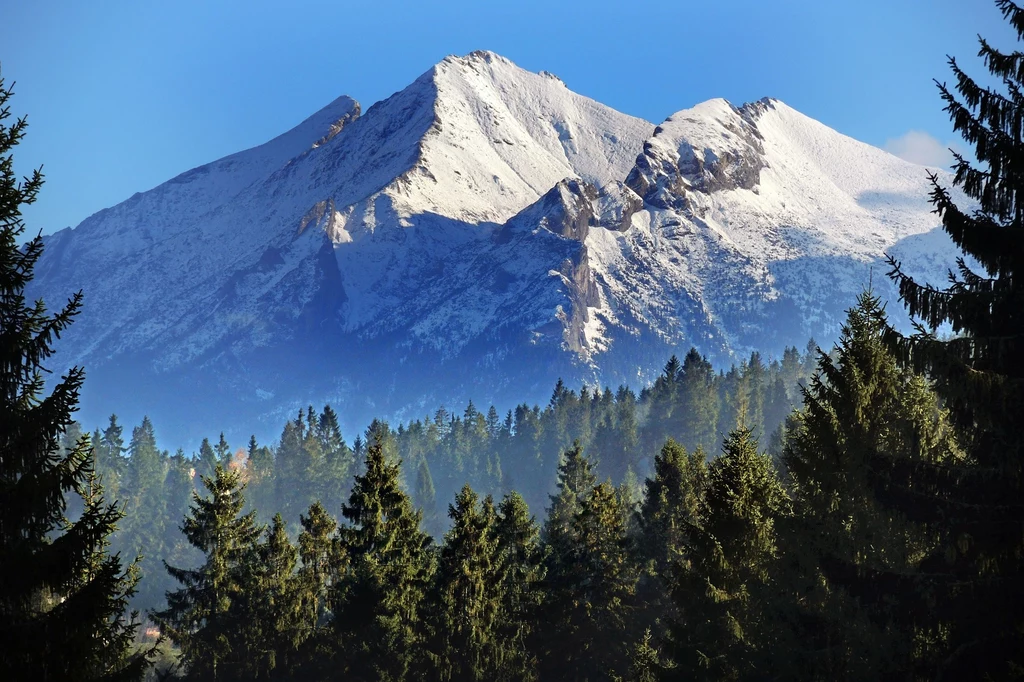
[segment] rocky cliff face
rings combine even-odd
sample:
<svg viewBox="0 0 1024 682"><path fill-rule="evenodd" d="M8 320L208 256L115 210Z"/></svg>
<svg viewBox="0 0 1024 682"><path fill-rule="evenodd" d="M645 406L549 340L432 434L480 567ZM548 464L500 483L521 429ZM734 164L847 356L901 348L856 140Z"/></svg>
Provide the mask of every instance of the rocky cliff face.
<svg viewBox="0 0 1024 682"><path fill-rule="evenodd" d="M197 168L50 237L32 292L54 302L80 288L86 293L85 312L60 347L60 361L89 369L82 419L93 424L115 409L127 421L150 412L173 438L189 439L230 428L272 437L281 419L299 405L331 401L352 430L376 414L401 419L472 398L479 404L545 399L554 380L636 384L651 377L671 353L694 345L720 363L757 349L778 354L785 345L834 339L845 308L869 281L889 295L880 264L884 252L896 254L917 274L938 281L955 253L928 209L926 170L839 134L772 99L738 107L717 99L677 113L656 127L575 94L553 75L528 73L492 52L445 59L403 90L365 110L344 96L268 144Z"/></svg>
<svg viewBox="0 0 1024 682"><path fill-rule="evenodd" d="M678 112L656 128L651 138L645 142L643 150L626 180L626 184L647 203L657 208L685 210L694 209L687 200L694 192L709 194L717 191L743 189L750 190L758 185L761 171L766 165L762 137L753 120L754 107L736 108L724 100L714 100L688 111Z"/></svg>

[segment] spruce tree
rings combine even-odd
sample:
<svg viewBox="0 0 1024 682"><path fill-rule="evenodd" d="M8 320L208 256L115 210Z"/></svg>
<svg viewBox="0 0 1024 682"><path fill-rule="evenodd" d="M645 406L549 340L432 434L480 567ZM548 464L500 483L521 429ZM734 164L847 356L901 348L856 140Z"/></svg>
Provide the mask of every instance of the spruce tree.
<svg viewBox="0 0 1024 682"><path fill-rule="evenodd" d="M320 503L316 501L305 514L300 516L301 531L298 538L301 566L298 573L304 596L304 605L307 630L312 634L327 623L330 614L329 601L329 590L337 579L344 557L339 554L340 549L335 537L337 522Z"/></svg>
<svg viewBox="0 0 1024 682"><path fill-rule="evenodd" d="M678 612L669 629L670 641L666 653L675 665L666 670L666 679L691 680L695 679L728 680L742 679L753 672L760 624L757 618L758 590L767 583L777 551L776 520L787 513L789 500L768 456L759 453L748 429L739 429L729 434L723 445L723 453L709 465L707 486L698 508L698 523L687 525L686 562L678 568L672 594Z"/></svg>
<svg viewBox="0 0 1024 682"><path fill-rule="evenodd" d="M160 559L167 554L164 544L167 495L164 486L167 472L165 458L158 449L152 422L145 416L141 424L134 428L128 449L129 454L123 484L122 493L125 499L126 517L123 530L117 535L115 546L127 555L141 555L140 567L144 577L162 573ZM153 604L159 602L159 594L150 588L156 586L155 581L144 581L140 586L139 603Z"/></svg>
<svg viewBox="0 0 1024 682"><path fill-rule="evenodd" d="M301 441L302 460L304 468L297 472L298 479L303 483L306 494L302 499L302 509L315 500L326 501L328 493L335 501L340 501L340 491L333 489L328 464L328 459L324 441L318 436L317 419L310 405L307 414L309 421L309 427Z"/></svg>
<svg viewBox="0 0 1024 682"><path fill-rule="evenodd" d="M122 517L117 505L104 502L94 475L90 441L83 437L66 452L59 452L60 437L70 428L85 374L81 367L71 368L44 397L44 374L56 340L80 311L83 296L79 291L57 312L49 315L42 300L29 304L24 295L44 246L40 235L19 246L18 241L25 228L20 211L35 200L44 178L39 170L20 181L15 177L12 152L23 137L28 122L23 117L9 124L11 91L0 78L0 679L29 680L141 679L149 662L142 655L126 656L136 625L124 612L135 583L130 571L123 568L119 555L106 553L107 542ZM69 497L83 499L82 512L74 522L64 517Z"/></svg>
<svg viewBox="0 0 1024 682"><path fill-rule="evenodd" d="M316 502L299 518L302 529L298 537L298 548L301 564L297 572L296 581L299 597L301 650L298 657L299 678L314 679L329 677L334 666L331 661L336 649L336 638L332 636L332 592L345 566L345 556L336 535L337 522L320 503Z"/></svg>
<svg viewBox="0 0 1024 682"><path fill-rule="evenodd" d="M571 576L577 571L575 552L580 541L575 532L574 523L585 499L590 496L596 484L590 461L584 454L581 446L577 440L571 448L565 451L558 469L557 493L549 497L551 501L542 531L545 554L544 602L539 612L539 624L533 640L542 678L557 675L567 674L561 652L573 641L574 634L568 630L566 610L576 597L572 593L574 586Z"/></svg>
<svg viewBox="0 0 1024 682"><path fill-rule="evenodd" d="M260 518L267 518L272 510L278 509L274 485L274 460L273 453L269 447L259 445L254 435L250 437L247 455L247 495L252 509L256 510Z"/></svg>
<svg viewBox="0 0 1024 682"><path fill-rule="evenodd" d="M665 579L669 578L669 568L683 555L686 529L696 521L698 507L706 474L706 467L702 451L688 454L684 448L670 438L655 458L654 465L654 477L645 481L644 498L638 515L639 537L639 552L650 575Z"/></svg>
<svg viewBox="0 0 1024 682"><path fill-rule="evenodd" d="M498 507L494 530L499 558L498 567L501 584L501 603L500 634L505 648L500 679L519 680L536 680L536 656L533 644L533 633L537 630L542 598L542 583L544 575L543 555L539 542L539 529L524 500L517 492L511 492L504 497Z"/></svg>
<svg viewBox="0 0 1024 682"><path fill-rule="evenodd" d="M198 455L195 459L195 468L196 476L201 482L204 477L213 478L216 474L216 467L218 463L217 454L207 438L204 438L201 443Z"/></svg>
<svg viewBox="0 0 1024 682"><path fill-rule="evenodd" d="M539 658L541 679L599 680L625 673L629 667L628 653L629 631L632 624L633 600L638 573L630 555L621 501L614 488L607 482L594 486L581 502L559 547L552 547L553 557L545 577L545 602L543 606L542 647Z"/></svg>
<svg viewBox="0 0 1024 682"><path fill-rule="evenodd" d="M659 653L651 631L648 627L640 641L633 649L631 653L631 662L629 674L625 679L631 682L656 682L659 678L659 673L662 666Z"/></svg>
<svg viewBox="0 0 1024 682"><path fill-rule="evenodd" d="M238 662L237 678L246 680L285 679L292 677L299 662L297 654L307 632L302 623L302 597L295 571L297 560L297 551L290 541L281 514L276 514L266 532L264 540L246 554L239 566L239 585L229 609L230 620L238 630L232 635L234 657Z"/></svg>
<svg viewBox="0 0 1024 682"><path fill-rule="evenodd" d="M303 443L305 430L300 412L300 419L286 423L282 432L275 462L274 477L277 502L284 517L293 520L316 499L307 478L311 468Z"/></svg>
<svg viewBox="0 0 1024 682"><path fill-rule="evenodd" d="M109 419L108 426L102 432L97 429L92 441L94 447L96 472L102 477L104 488L110 497L117 498L125 471L126 465L124 454L126 450L123 439L123 428L118 424L116 414L112 414Z"/></svg>
<svg viewBox="0 0 1024 682"><path fill-rule="evenodd" d="M173 565L193 565L201 561L201 556L182 534L177 524L171 519L184 519L188 512L194 491L192 460L186 457L183 450L179 449L169 460L168 473L164 483L165 509L166 518L164 523L161 555L152 557L155 561L164 560ZM148 596L152 597L153 593L159 594L159 599L152 599L148 602L139 602L150 606L163 602L163 595L172 586L170 577L163 569L158 573L152 573L145 576Z"/></svg>
<svg viewBox="0 0 1024 682"><path fill-rule="evenodd" d="M367 428L365 433L364 448L367 449L372 445L377 445L381 447L385 458L387 462L394 464L399 461L399 455L394 431L390 427L388 422L375 418ZM403 473L400 468L399 475Z"/></svg>
<svg viewBox="0 0 1024 682"><path fill-rule="evenodd" d="M581 502L590 492L596 483L596 477L593 473L591 461L584 455L583 449L578 440L565 452L558 467L557 493L550 497L550 505L543 532L545 542L551 546L556 546L568 531Z"/></svg>
<svg viewBox="0 0 1024 682"><path fill-rule="evenodd" d="M232 456L231 449L225 438L224 432L220 432L218 442L214 449L217 461L222 466L226 468L230 467Z"/></svg>
<svg viewBox="0 0 1024 682"><path fill-rule="evenodd" d="M805 391L804 408L792 419L783 454L794 498L794 514L780 525L780 543L786 569L779 579L786 591L779 621L792 625L777 662L787 676L820 679L875 679L908 673L915 667L914 656L927 654L925 643L939 635L932 623L918 621L920 610L917 598L895 589L883 576L907 575L918 571L918 557L933 549L928 532L881 505L876 494L877 460L955 464L959 457L954 439L934 396L922 379L900 369L882 341L888 323L878 298L865 291L849 314L834 356L820 354L818 369Z"/></svg>
<svg viewBox="0 0 1024 682"><path fill-rule="evenodd" d="M349 525L340 530L340 540L349 564L335 588L333 625L340 648L336 674L352 680L396 680L411 679L422 638L420 606L434 568L430 538L420 530L420 516L399 484L399 462L388 462L382 441L383 431L378 431L369 441L363 474L356 477L348 503L341 510Z"/></svg>
<svg viewBox="0 0 1024 682"><path fill-rule="evenodd" d="M692 347L683 360L679 383L680 406L678 411L679 417L679 425L675 435L692 453L697 447L712 448L717 446L717 427L719 408L714 372L710 362Z"/></svg>
<svg viewBox="0 0 1024 682"><path fill-rule="evenodd" d="M717 434L727 434L738 428L745 426L748 422L749 408L749 392L744 376L746 369L746 362L742 361L738 367L734 365L726 372L719 373L717 382L720 406Z"/></svg>
<svg viewBox="0 0 1024 682"><path fill-rule="evenodd" d="M657 377L653 385L644 392L648 409L647 418L644 424L642 440L646 451L653 451L671 435L673 431L679 427L680 416L679 410L679 391L682 366L674 354L666 364L661 375Z"/></svg>
<svg viewBox="0 0 1024 682"><path fill-rule="evenodd" d="M166 570L182 587L166 595L168 608L154 615L161 629L181 650L182 662L190 679L243 680L247 672L241 653L245 650L239 638L241 630L231 610L232 604L243 593L245 569L262 530L255 522L255 512L242 513L245 503L239 471L222 468L218 463L213 478L202 477L208 498L194 492L192 505L181 529L190 544L205 555L204 563L196 569L176 568L165 563Z"/></svg>
<svg viewBox="0 0 1024 682"><path fill-rule="evenodd" d="M321 475L324 482L322 489L321 498L327 509L336 510L340 508L346 496L355 464L352 452L342 437L337 414L329 405L325 405L317 421L316 434L323 456L324 471Z"/></svg>
<svg viewBox="0 0 1024 682"><path fill-rule="evenodd" d="M632 467L628 467L616 491L625 515L624 519L627 529L631 532L635 529L636 521L636 514L643 500L643 495L639 479Z"/></svg>
<svg viewBox="0 0 1024 682"><path fill-rule="evenodd" d="M744 366L743 383L746 393L746 411L743 415L743 424L751 429L753 437L759 441L764 441L764 418L765 396L767 389L767 371L759 352L753 351L748 361Z"/></svg>
<svg viewBox="0 0 1024 682"><path fill-rule="evenodd" d="M259 608L257 618L264 633L264 650L270 652L267 669L278 677L287 676L294 663L298 647L302 644L306 633L301 623L302 609L300 585L295 575L297 552L287 535L285 522L280 514L276 514L266 532L265 541L260 545L258 557L262 570L259 576Z"/></svg>
<svg viewBox="0 0 1024 682"><path fill-rule="evenodd" d="M432 676L439 680L498 680L504 654L499 629L502 601L497 544L493 532L493 519L481 506L475 491L467 484L462 488L448 512L452 526L439 553L437 569L426 612L427 627L429 631L427 647Z"/></svg>
<svg viewBox="0 0 1024 682"><path fill-rule="evenodd" d="M771 383L765 399L764 432L769 452L777 457L781 455L781 448L786 420L792 412L795 406L790 400L786 390L784 381L780 375L776 374L774 379Z"/></svg>
<svg viewBox="0 0 1024 682"><path fill-rule="evenodd" d="M152 663L155 647L136 646L136 640L140 624L138 611L132 610L129 614L129 606L140 580L137 558L124 570L118 554L110 552L110 535L104 535L92 549L85 570L76 582L79 589L97 590L101 595L114 595L106 598L106 613L96 621L99 626L98 632L93 638L92 665L84 665L82 670L71 670L70 679L136 680L142 678ZM83 509L82 518L107 516L115 524L124 517L124 511L106 502L101 479L94 471L89 471L82 494Z"/></svg>
<svg viewBox="0 0 1024 682"><path fill-rule="evenodd" d="M635 470L640 464L642 455L639 445L637 410L637 400L635 394L625 386L620 386L615 395L614 412L614 425L611 436L612 446L603 451L611 450L611 456L617 461L625 463L627 469L631 467Z"/></svg>
<svg viewBox="0 0 1024 682"><path fill-rule="evenodd" d="M439 535L442 530L437 510L436 493L432 476L426 457L421 456L417 470L416 483L414 493L414 501L423 514L423 526L425 531L432 536Z"/></svg>
<svg viewBox="0 0 1024 682"><path fill-rule="evenodd" d="M931 200L941 218L943 230L963 252L944 290L910 278L893 259L891 274L910 315L920 322L915 334L906 337L891 331L889 339L901 361L930 376L950 415L968 456L964 464L889 462L884 491L895 508L943 533L944 543L913 582L936 603L928 618L948 629L946 651L933 674L948 679L1003 678L1024 670L1024 611L1016 605L1024 602L1024 392L1024 171L1024 98L1024 57L1020 51L1002 51L981 37L979 54L997 86L984 86L966 73L952 57L949 62L955 81L953 89L939 83L939 90L955 130L972 146L977 163L962 155L955 155L953 184L977 205L957 205L954 194L933 174ZM1019 40L1024 39L1024 9L1007 0L995 2ZM947 324L952 337L940 338L936 330Z"/></svg>
<svg viewBox="0 0 1024 682"><path fill-rule="evenodd" d="M645 480L645 491L640 509L635 515L637 531L633 550L642 571L638 591L644 625L661 629L673 609L669 593L674 566L685 557L686 530L697 521L698 508L706 477L705 457L701 449L689 455L675 440L669 439L655 458L653 478Z"/></svg>

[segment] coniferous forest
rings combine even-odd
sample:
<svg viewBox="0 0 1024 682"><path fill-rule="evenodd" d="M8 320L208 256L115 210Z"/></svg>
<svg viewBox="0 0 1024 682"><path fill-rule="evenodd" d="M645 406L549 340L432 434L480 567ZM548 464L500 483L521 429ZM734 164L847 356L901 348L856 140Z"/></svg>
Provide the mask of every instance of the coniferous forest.
<svg viewBox="0 0 1024 682"><path fill-rule="evenodd" d="M1024 678L1024 287L1015 279L1024 259L1024 53L1000 51L982 39L979 52L999 89L983 87L950 59L954 85L938 84L945 109L974 156L956 155L954 184L978 206L960 206L934 175L931 200L946 232L962 252L944 289L912 280L893 259L890 273L916 326L908 336L891 327L881 301L868 289L851 304L839 341L831 348L787 349L780 359L755 354L717 370L694 348L670 359L649 387L555 387L546 406L522 404L504 414L472 405L395 425L377 419L349 442L331 406L305 408L286 422L276 443L204 440L197 452L162 449L155 423L80 425L73 418L86 373L77 367L47 382L54 346L89 298L79 291L55 311L24 296L44 243L40 236L20 245L22 208L35 200L44 180L40 171L18 180L12 155L28 124L10 114L11 88L0 86L0 680L693 680L1000 680ZM1024 9L998 0L1006 21L1024 39Z"/></svg>

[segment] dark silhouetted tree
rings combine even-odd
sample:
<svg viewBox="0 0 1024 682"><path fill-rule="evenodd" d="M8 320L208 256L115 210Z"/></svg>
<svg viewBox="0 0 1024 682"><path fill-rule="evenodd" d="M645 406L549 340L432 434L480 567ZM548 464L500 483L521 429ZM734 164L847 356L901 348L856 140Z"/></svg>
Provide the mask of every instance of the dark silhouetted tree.
<svg viewBox="0 0 1024 682"><path fill-rule="evenodd" d="M30 305L24 295L44 246L39 235L20 248L17 241L24 230L21 209L34 201L44 179L38 170L20 182L14 174L12 150L23 137L27 124L23 117L8 125L10 91L0 78L0 680L66 680L141 679L149 662L142 653L130 657L127 650L137 627L134 618L124 613L135 584L132 570L123 568L119 555L107 553L108 541L122 515L117 505L106 503L93 469L92 448L87 437L60 451L61 436L70 429L85 375L81 367L73 367L43 396L45 365L53 353L53 342L67 329L81 308L82 294L77 292L57 313L50 315L41 299ZM81 512L73 522L66 517L68 497L80 499Z"/></svg>
<svg viewBox="0 0 1024 682"><path fill-rule="evenodd" d="M942 533L944 540L915 580L934 606L926 618L946 629L946 654L931 674L946 679L998 679L1021 675L1024 665L1024 602L1024 369L1024 188L1024 55L1019 51L1001 51L980 37L980 55L989 72L990 87L971 78L952 57L950 61L955 86L938 85L955 130L971 145L977 162L956 153L953 183L976 205L958 204L955 195L932 174L932 202L941 217L944 231L965 254L954 263L947 288L941 289L910 279L894 259L891 274L910 315L920 322L914 335L888 334L891 344L901 361L929 376L949 412L968 457L962 466L951 467L944 462L890 460L882 489L894 508ZM995 2L1019 40L1024 39L1024 10L1009 0ZM953 333L943 340L936 333L942 327Z"/></svg>
<svg viewBox="0 0 1024 682"><path fill-rule="evenodd" d="M186 569L165 565L168 572L182 587L167 594L167 608L154 615L162 630L180 648L183 663L189 678L221 680L246 679L248 662L241 658L245 648L242 642L243 633L232 612L232 604L244 593L246 570L262 529L255 523L255 512L242 513L245 504L239 472L217 464L213 478L203 477L202 481L208 495L204 498L197 492L181 528L189 543L204 555L204 562L197 569Z"/></svg>

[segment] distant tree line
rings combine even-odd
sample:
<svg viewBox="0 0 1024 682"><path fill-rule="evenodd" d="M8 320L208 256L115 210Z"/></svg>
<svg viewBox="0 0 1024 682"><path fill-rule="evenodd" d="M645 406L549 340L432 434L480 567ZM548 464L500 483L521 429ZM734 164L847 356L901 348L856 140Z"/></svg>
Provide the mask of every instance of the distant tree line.
<svg viewBox="0 0 1024 682"><path fill-rule="evenodd" d="M115 415L91 436L96 468L110 497L123 502L128 517L111 539L113 549L127 556L141 555L142 579L133 603L143 611L161 606L172 583L163 569L162 561L185 563L196 558L179 531L180 522L204 476L213 477L216 466L237 470L246 487L247 509L256 509L264 523L279 511L291 536L298 532L300 517L315 501L337 515L372 443L379 444L389 463L403 462L401 485L422 512L424 530L437 539L444 533L443 505L467 483L481 494L497 498L517 489L531 508L541 509L554 488L560 455L575 442L585 449L597 475L627 489L630 499L640 499L640 483L667 437L694 451L713 453L722 435L742 425L756 438L769 434L777 452L784 426L814 365L810 343L806 356L788 348L780 362L763 363L759 352L725 372L716 373L706 359L692 348L681 363L673 356L658 379L638 395L625 386L613 391L569 390L559 380L546 407L522 405L500 417L493 406L484 414L470 402L460 416L439 408L434 416L393 427L377 419L350 446L342 436L337 413L330 407L303 410L285 424L277 444L261 446L253 436L245 448L230 447L222 433L215 443L205 438L196 452L187 457L180 449L173 454L158 447L153 423L147 417L127 435ZM66 451L74 447L83 432L73 423L62 440Z"/></svg>

